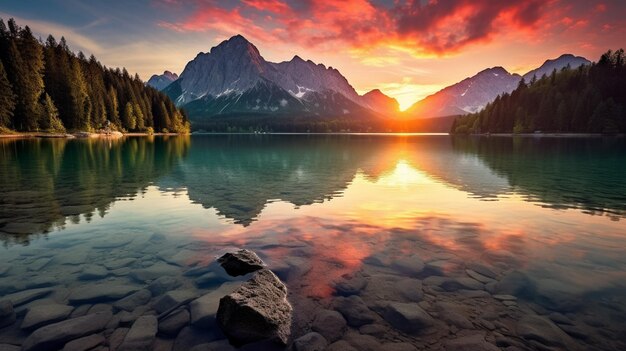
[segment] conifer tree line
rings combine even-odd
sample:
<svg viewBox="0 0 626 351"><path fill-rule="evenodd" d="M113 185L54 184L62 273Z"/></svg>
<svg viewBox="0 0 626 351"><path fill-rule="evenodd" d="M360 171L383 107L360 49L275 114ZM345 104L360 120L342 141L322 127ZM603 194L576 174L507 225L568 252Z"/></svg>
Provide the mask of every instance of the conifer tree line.
<svg viewBox="0 0 626 351"><path fill-rule="evenodd" d="M126 70L106 68L92 56L88 58L81 52L75 54L69 49L64 37L58 41L50 35L44 43L36 39L28 26L20 28L12 18L6 23L0 17L0 130L64 132L69 131L96 131L106 127L116 130L130 132L169 132L184 133L189 131L190 126L184 110L178 109L166 95L144 84L137 75L132 78Z"/></svg>
<svg viewBox="0 0 626 351"><path fill-rule="evenodd" d="M538 79L534 77L528 85L523 79L512 93L499 96L480 112L459 117L453 123L451 132L460 134L475 133L533 133L537 131L545 132L596 133L626 133L626 59L623 48L614 52L610 50L601 56L598 62L573 69L566 67L559 72L555 71Z"/></svg>

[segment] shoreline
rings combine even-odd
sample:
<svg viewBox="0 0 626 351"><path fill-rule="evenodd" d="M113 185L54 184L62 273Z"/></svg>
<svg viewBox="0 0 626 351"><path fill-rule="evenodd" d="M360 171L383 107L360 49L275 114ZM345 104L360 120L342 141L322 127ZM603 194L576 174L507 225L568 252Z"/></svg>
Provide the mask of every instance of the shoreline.
<svg viewBox="0 0 626 351"><path fill-rule="evenodd" d="M26 132L22 133L0 134L0 139L17 139L21 138L25 139L32 138L39 138L44 139L48 138L57 139L71 139L78 138L82 139L91 138L103 138L112 139L130 136L173 136L184 135L186 134L168 133L143 133L139 132L127 133L123 133L117 132L109 134L99 133L80 132L70 133L56 133L34 132Z"/></svg>

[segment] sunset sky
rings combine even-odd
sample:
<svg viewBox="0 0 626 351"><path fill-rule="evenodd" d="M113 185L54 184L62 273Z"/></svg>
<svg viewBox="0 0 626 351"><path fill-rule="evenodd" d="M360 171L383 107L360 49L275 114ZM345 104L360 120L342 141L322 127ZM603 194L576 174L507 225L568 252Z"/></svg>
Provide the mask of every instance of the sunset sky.
<svg viewBox="0 0 626 351"><path fill-rule="evenodd" d="M266 60L277 62L289 60L295 55L339 69L360 93L376 88L398 99L403 108L428 95L488 67L502 66L510 72L523 73L562 53L573 53L595 61L603 51L626 46L626 0L542 0L413 0L348 0L340 1L304 0L243 0L237 1L191 0L83 1L75 0L5 0L0 2L0 15L5 21L13 16L21 26L29 25L35 33L45 38L49 32L59 38L64 34L72 49L95 55L104 64L111 67L124 66L132 73L137 72L146 81L152 74L170 70L179 74L189 60L235 34L242 34L257 46Z"/></svg>

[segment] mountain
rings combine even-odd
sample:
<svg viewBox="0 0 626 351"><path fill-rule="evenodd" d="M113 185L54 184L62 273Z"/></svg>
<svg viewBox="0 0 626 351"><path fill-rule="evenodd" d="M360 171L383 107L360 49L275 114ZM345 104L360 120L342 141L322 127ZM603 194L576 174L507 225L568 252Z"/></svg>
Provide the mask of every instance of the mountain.
<svg viewBox="0 0 626 351"><path fill-rule="evenodd" d="M154 75L150 78L146 84L158 90L162 90L174 81L178 79L178 75L169 71L165 71L162 75Z"/></svg>
<svg viewBox="0 0 626 351"><path fill-rule="evenodd" d="M547 60L539 67L535 69L530 71L523 76L526 82L529 82L534 75L538 79L544 75L550 75L554 70L558 71L565 67L569 65L571 69L577 68L582 65L587 65L591 63L590 61L583 57L577 56L570 54L564 54L559 57L555 59L551 59Z"/></svg>
<svg viewBox="0 0 626 351"><path fill-rule="evenodd" d="M623 50L613 52L609 51L601 56L598 62L575 69L558 70L555 75L545 76L530 84L521 84L511 93L498 98L480 112L464 116L459 116L451 127L451 132L460 134L479 133L588 133L617 134L626 132L626 65L623 58Z"/></svg>
<svg viewBox="0 0 626 351"><path fill-rule="evenodd" d="M495 67L484 70L469 78L467 78L419 101L410 107L405 114L419 118L424 118L456 115L476 112L483 108L486 104L492 101L500 94L514 90L517 86L521 77L516 74L511 74L502 67Z"/></svg>
<svg viewBox="0 0 626 351"><path fill-rule="evenodd" d="M239 34L215 46L207 53L200 53L188 63L178 79L163 90L180 106L184 106L192 119L201 120L217 116L269 114L283 116L301 115L325 117L341 117L374 118L387 109L377 105L383 98L361 97L337 69L295 56L289 61L274 63L265 60L254 45Z"/></svg>
<svg viewBox="0 0 626 351"><path fill-rule="evenodd" d="M375 111L377 111L387 115L391 115L395 114L399 112L399 104L397 100L388 96L383 93L378 89L375 89L368 92L361 97L362 104L366 106Z"/></svg>
<svg viewBox="0 0 626 351"><path fill-rule="evenodd" d="M517 74L511 74L501 67L494 67L480 72L474 76L463 80L417 102L406 111L407 115L418 118L427 118L456 115L461 115L478 112L499 95L512 92L517 86L522 77ZM572 69L583 65L590 64L590 60L570 54L564 54L557 58L545 61L541 66L527 73L523 77L528 83L535 74L538 79L544 74L550 75L554 69L559 70L569 65Z"/></svg>

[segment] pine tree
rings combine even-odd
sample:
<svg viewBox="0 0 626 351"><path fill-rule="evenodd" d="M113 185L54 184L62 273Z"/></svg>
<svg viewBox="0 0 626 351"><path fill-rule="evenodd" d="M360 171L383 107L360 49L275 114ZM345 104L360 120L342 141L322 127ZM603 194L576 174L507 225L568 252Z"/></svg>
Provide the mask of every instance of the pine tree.
<svg viewBox="0 0 626 351"><path fill-rule="evenodd" d="M42 103L43 113L42 123L41 126L42 130L50 132L64 133L65 129L59 117L58 111L53 101L50 96L46 93L44 96Z"/></svg>
<svg viewBox="0 0 626 351"><path fill-rule="evenodd" d="M12 87L7 77L2 61L0 61L0 128L9 128L11 125L11 121L15 107L15 100L16 96L13 92Z"/></svg>
<svg viewBox="0 0 626 351"><path fill-rule="evenodd" d="M127 102L124 111L122 120L123 126L126 129L130 131L134 130L136 126L136 117L134 111L133 106L131 102Z"/></svg>

